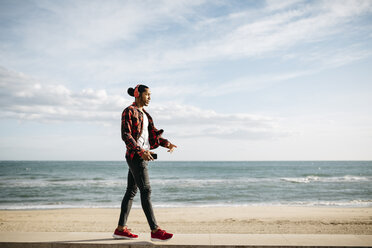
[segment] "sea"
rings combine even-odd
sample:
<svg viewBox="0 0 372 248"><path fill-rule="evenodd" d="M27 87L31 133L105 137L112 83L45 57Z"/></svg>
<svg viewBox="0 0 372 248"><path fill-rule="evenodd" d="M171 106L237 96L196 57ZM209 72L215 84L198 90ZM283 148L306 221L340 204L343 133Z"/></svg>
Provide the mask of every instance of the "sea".
<svg viewBox="0 0 372 248"><path fill-rule="evenodd" d="M231 206L309 206L332 207L372 207L372 161L243 161L239 162L223 161L180 161L176 162L162 161L150 162L148 166L152 191L152 200L154 207L208 207ZM120 208L122 198L125 192L128 172L128 167L125 161L0 161L0 209L18 210L23 209L97 208ZM139 191L134 200L133 207L140 208Z"/></svg>

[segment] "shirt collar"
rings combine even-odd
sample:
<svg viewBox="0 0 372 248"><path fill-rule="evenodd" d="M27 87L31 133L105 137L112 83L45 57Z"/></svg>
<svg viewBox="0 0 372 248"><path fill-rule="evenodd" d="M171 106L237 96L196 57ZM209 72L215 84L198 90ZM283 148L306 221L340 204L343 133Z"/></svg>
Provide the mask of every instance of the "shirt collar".
<svg viewBox="0 0 372 248"><path fill-rule="evenodd" d="M133 106L139 111L141 112L137 106L135 101L134 103L133 101L132 106ZM143 107L142 109L144 113L147 113L145 109Z"/></svg>

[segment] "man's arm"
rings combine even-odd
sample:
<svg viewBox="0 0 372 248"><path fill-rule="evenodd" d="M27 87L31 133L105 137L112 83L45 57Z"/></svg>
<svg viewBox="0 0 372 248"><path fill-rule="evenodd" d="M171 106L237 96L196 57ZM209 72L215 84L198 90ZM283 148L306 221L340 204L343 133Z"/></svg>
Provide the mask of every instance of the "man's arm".
<svg viewBox="0 0 372 248"><path fill-rule="evenodd" d="M161 137L159 139L159 144L160 146L168 148L168 147L170 143L168 140Z"/></svg>
<svg viewBox="0 0 372 248"><path fill-rule="evenodd" d="M177 149L177 146L173 144L166 139L160 137L159 139L159 143L161 146L169 149L168 152L173 152L176 147Z"/></svg>
<svg viewBox="0 0 372 248"><path fill-rule="evenodd" d="M173 152L174 149L178 147L174 145L166 139L161 137L162 133L165 131L161 130L163 129L159 130L156 128L155 127L152 119L151 116L147 115L149 120L149 124L151 128L151 133L150 140L153 140L156 145L152 149L156 148L160 145L161 146L169 149L168 152Z"/></svg>

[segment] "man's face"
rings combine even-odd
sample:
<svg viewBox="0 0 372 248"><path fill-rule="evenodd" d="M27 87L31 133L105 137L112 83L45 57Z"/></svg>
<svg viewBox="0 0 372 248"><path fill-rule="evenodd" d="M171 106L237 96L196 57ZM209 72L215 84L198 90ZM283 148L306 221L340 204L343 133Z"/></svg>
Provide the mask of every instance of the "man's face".
<svg viewBox="0 0 372 248"><path fill-rule="evenodd" d="M141 100L144 106L148 106L149 103L151 99L151 92L149 88L147 88L141 95Z"/></svg>

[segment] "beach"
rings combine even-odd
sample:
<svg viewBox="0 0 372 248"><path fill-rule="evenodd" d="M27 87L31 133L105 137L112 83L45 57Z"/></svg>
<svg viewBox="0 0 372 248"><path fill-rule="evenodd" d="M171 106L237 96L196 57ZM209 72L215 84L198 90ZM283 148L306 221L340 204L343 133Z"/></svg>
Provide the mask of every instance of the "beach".
<svg viewBox="0 0 372 248"><path fill-rule="evenodd" d="M291 206L248 206L246 207L201 207L179 208L155 208L156 217L159 225L170 232L179 233L224 233L247 234L357 234L372 235L372 208L295 207ZM78 208L73 209L27 210L0 210L0 232L112 232L116 227L120 209L98 208ZM134 233L147 233L149 229L142 209L136 208L131 211L128 221L128 225Z"/></svg>
<svg viewBox="0 0 372 248"><path fill-rule="evenodd" d="M152 191L151 197L157 221L161 228L176 234L235 234L260 235L309 234L372 235L372 201L371 197L372 179L372 161L299 161L237 162L221 161L189 162L185 161L173 162L156 161L148 166ZM32 236L34 232L45 233L105 233L110 235L116 228L120 211L120 204L126 188L127 165L120 161L1 161L0 166L0 232L6 235L10 233L25 232ZM134 233L148 233L149 229L145 216L141 208L140 193L134 198L133 207L127 223Z"/></svg>

